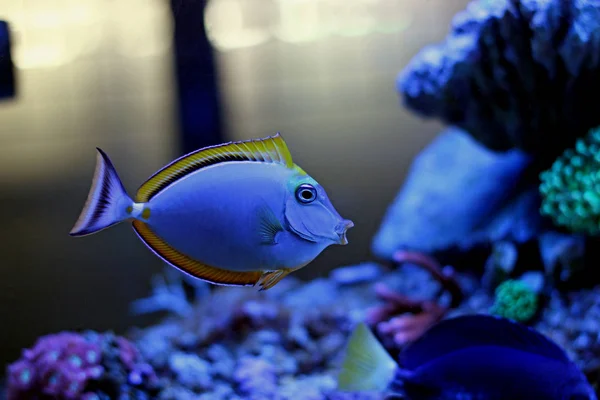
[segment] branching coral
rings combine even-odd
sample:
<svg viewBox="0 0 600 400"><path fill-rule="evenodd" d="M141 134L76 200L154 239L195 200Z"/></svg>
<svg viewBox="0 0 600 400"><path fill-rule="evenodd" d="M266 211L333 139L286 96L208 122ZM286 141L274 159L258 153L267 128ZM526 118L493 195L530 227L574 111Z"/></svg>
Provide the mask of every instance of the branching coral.
<svg viewBox="0 0 600 400"><path fill-rule="evenodd" d="M448 310L459 305L463 298L463 293L451 270L442 268L435 260L423 254L413 252L399 251L394 255L394 261L398 264L413 263L425 269L432 274L435 279L441 283L442 288L441 292L448 291L451 296L451 302L447 307L434 300L414 300L388 289L385 285L379 284L375 286L377 296L384 301L383 305L368 310L366 322L375 327L381 335L393 338L394 345L400 347L417 339L431 326L443 318Z"/></svg>
<svg viewBox="0 0 600 400"><path fill-rule="evenodd" d="M495 300L490 312L494 314L521 322L526 322L530 321L537 311L538 305L538 297L534 290L525 283L519 280L507 280L498 286L495 291Z"/></svg>
<svg viewBox="0 0 600 400"><path fill-rule="evenodd" d="M88 332L84 335L72 332L64 332L41 337L32 348L24 350L21 359L8 366L7 393L8 400L15 400L36 398L73 399L81 399L86 400L116 397L120 395L128 395L132 398L142 398L151 393L156 383L156 377L151 366L143 362L135 346L124 338L108 334L100 334L93 332Z"/></svg>
<svg viewBox="0 0 600 400"><path fill-rule="evenodd" d="M600 3L596 1L555 0L478 0L470 3L466 9L455 16L450 33L444 42L424 48L409 64L398 79L398 88L407 107L425 116L435 117L465 130L486 146L495 150L505 150L516 147L535 155L545 163L551 163L555 157L589 129L600 124L600 114L594 101L600 87Z"/></svg>
<svg viewBox="0 0 600 400"><path fill-rule="evenodd" d="M591 235L596 235L600 233L600 172L600 127L591 130L585 138L578 139L574 148L565 150L563 154L554 162L551 168L540 174L541 183L540 188L543 198L541 209L542 214L550 216L557 225L564 226L575 232L579 232Z"/></svg>
<svg viewBox="0 0 600 400"><path fill-rule="evenodd" d="M194 300L205 296L210 292L209 284L203 281L188 276L170 266L166 266L163 274L154 276L152 280L152 294L148 297L136 300L131 304L131 309L134 314L142 314L151 313L159 311L169 311L184 317L188 316L192 313L193 308L186 292L185 287L186 283L194 289Z"/></svg>

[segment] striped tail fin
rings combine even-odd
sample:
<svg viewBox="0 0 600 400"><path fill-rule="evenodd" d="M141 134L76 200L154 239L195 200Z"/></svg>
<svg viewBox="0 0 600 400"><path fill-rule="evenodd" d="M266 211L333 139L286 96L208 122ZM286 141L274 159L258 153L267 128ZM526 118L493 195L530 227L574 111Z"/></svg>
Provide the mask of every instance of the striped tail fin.
<svg viewBox="0 0 600 400"><path fill-rule="evenodd" d="M132 199L128 196L112 163L107 155L101 149L97 148L98 152L96 166L91 187L85 204L77 221L69 234L72 236L82 236L92 234L130 218L134 203Z"/></svg>

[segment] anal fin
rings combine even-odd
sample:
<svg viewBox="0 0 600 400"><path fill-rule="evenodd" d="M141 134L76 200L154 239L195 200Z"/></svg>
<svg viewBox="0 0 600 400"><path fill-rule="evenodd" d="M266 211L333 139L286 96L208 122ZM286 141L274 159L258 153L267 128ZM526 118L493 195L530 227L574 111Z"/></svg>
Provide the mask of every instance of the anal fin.
<svg viewBox="0 0 600 400"><path fill-rule="evenodd" d="M243 272L231 271L203 264L176 250L156 235L147 224L141 221L136 220L132 223L134 229L140 238L153 252L167 263L180 270L199 279L218 285L237 286L255 286L263 276L263 271L247 271Z"/></svg>
<svg viewBox="0 0 600 400"><path fill-rule="evenodd" d="M283 268L285 269L280 269L263 273L259 283L260 287L259 291L264 291L270 289L278 283L289 274L299 268Z"/></svg>

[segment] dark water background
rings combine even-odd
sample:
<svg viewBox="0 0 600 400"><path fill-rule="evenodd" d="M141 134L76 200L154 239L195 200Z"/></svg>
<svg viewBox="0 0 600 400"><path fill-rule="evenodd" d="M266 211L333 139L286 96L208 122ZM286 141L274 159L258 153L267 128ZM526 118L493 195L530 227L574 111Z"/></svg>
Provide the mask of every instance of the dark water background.
<svg viewBox="0 0 600 400"><path fill-rule="evenodd" d="M370 241L386 209L404 179L410 161L442 127L436 122L426 122L402 109L394 86L397 74L423 46L443 39L453 15L467 4L467 0L339 0L211 0L205 13L211 47L201 45L206 39L199 22L203 12L172 14L186 6L185 1L135 0L38 1L0 0L0 18L11 24L17 96L0 101L0 361L2 365L17 358L22 347L31 345L37 336L66 329L88 328L121 332L131 325L150 323L151 317L131 317L128 309L130 302L149 293L151 276L164 266L138 239L126 223L87 238L71 238L67 234L78 215L88 192L95 161L95 145L109 153L127 189L133 194L141 182L168 161L205 143L266 136L281 131L297 163L324 185L339 212L357 224L349 234L350 246L329 248L316 261L295 275L307 279L323 276L337 266L370 259ZM177 24L178 46L173 45L173 31Z"/></svg>

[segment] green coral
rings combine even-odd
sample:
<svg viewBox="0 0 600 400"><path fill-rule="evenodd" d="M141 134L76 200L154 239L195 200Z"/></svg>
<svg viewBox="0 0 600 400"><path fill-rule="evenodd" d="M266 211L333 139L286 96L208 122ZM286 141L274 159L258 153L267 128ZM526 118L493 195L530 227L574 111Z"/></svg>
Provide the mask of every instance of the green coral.
<svg viewBox="0 0 600 400"><path fill-rule="evenodd" d="M497 287L495 293L495 300L490 312L493 314L506 318L521 322L528 322L535 314L538 307L538 295L525 283L518 280L507 280Z"/></svg>
<svg viewBox="0 0 600 400"><path fill-rule="evenodd" d="M590 130L586 137L578 139L574 148L568 149L553 163L552 167L540 174L541 183L540 190L542 197L541 213L552 218L555 224L566 227L572 231L593 235L600 234L600 127Z"/></svg>

